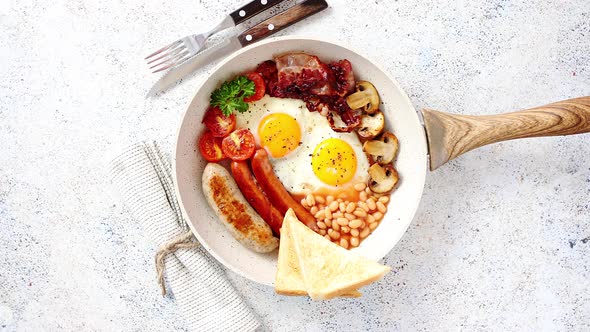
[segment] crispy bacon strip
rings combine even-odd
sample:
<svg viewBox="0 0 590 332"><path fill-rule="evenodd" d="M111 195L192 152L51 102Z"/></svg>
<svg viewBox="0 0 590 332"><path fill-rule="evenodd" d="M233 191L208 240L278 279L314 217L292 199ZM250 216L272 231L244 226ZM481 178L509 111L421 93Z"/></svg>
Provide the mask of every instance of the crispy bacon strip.
<svg viewBox="0 0 590 332"><path fill-rule="evenodd" d="M360 125L362 114L349 108L344 97L354 91L355 81L351 63L346 59L327 64L321 62L317 56L301 53L289 53L276 57L274 62L269 60L260 64L257 69L265 81L266 87L269 94L274 97L300 99L305 101L309 111L317 111L328 116L328 120L333 130L340 132L350 132Z"/></svg>

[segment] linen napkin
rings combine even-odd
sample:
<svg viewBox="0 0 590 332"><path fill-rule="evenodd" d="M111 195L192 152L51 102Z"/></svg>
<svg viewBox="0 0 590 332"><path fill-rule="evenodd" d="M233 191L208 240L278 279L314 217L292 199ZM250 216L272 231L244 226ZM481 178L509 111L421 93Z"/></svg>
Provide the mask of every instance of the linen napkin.
<svg viewBox="0 0 590 332"><path fill-rule="evenodd" d="M224 271L195 240L189 240L191 233L182 215L173 187L170 164L167 157L162 152L156 142L141 142L128 148L109 164L109 175L114 186L120 193L126 205L135 219L143 225L146 234L165 252L161 255L169 288L173 293L175 299L193 331L254 331L262 326L251 309L246 304L227 278ZM175 252L167 254L170 248L179 248ZM171 240L185 245L170 245Z"/></svg>

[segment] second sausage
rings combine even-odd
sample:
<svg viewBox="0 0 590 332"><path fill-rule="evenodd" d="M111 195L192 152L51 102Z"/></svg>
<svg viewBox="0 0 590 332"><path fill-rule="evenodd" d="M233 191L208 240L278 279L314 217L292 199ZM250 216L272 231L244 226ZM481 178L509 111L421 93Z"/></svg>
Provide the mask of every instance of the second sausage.
<svg viewBox="0 0 590 332"><path fill-rule="evenodd" d="M268 197L283 216L289 208L292 208L299 219L307 226L314 231L318 231L318 229L315 217L290 195L281 182L275 174L265 149L258 149L252 158L252 170L258 183Z"/></svg>
<svg viewBox="0 0 590 332"><path fill-rule="evenodd" d="M231 164L231 168L232 174L241 192L250 204L260 215L271 228L275 234L279 235L283 220L283 216L271 203L268 198L259 187L248 165L247 161L233 161Z"/></svg>

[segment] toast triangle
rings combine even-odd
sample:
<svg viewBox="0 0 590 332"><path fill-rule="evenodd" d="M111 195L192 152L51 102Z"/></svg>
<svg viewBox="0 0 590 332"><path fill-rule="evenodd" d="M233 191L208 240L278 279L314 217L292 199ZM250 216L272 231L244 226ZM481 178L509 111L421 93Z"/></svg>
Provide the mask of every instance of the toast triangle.
<svg viewBox="0 0 590 332"><path fill-rule="evenodd" d="M293 210L289 209L286 214L281 229L281 233L279 245L279 251L276 276L275 281L275 290L278 294L294 296L307 294L301 273L297 256L293 246L289 224L295 215Z"/></svg>
<svg viewBox="0 0 590 332"><path fill-rule="evenodd" d="M357 289L380 279L391 269L347 250L327 240L304 225L300 222L288 222L288 223L292 243L299 261L299 269L304 281L305 288L312 299L317 300L330 299Z"/></svg>
<svg viewBox="0 0 590 332"><path fill-rule="evenodd" d="M275 281L275 291L279 294L283 295L296 296L307 295L308 293L305 287L299 264L299 260L294 247L290 229L290 223L301 223L296 216L293 210L289 209L286 214L282 225L276 276ZM344 297L360 297L362 294L355 289L340 295Z"/></svg>

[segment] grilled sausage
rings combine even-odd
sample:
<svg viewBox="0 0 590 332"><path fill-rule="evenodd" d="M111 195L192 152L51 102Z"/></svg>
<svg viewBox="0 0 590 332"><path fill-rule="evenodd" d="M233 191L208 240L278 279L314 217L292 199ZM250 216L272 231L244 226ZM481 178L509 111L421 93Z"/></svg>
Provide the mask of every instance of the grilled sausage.
<svg viewBox="0 0 590 332"><path fill-rule="evenodd" d="M280 234L280 230L283 220L283 216L271 203L268 198L260 188L257 183L248 165L247 161L233 161L231 164L231 169L233 177L243 195L250 204L259 214L271 228L275 234Z"/></svg>
<svg viewBox="0 0 590 332"><path fill-rule="evenodd" d="M270 252L278 247L278 239L272 235L272 231L268 224L258 215L248 203L240 191L236 183L227 170L221 165L214 163L208 163L204 170L202 178L202 185L204 194L210 206L215 212L221 221L232 235L241 243L245 246L257 252L264 253Z"/></svg>
<svg viewBox="0 0 590 332"><path fill-rule="evenodd" d="M289 208L292 208L299 219L311 229L315 231L318 231L315 217L290 195L275 174L265 149L258 149L252 158L252 169L256 179L262 189L278 210L284 215Z"/></svg>

